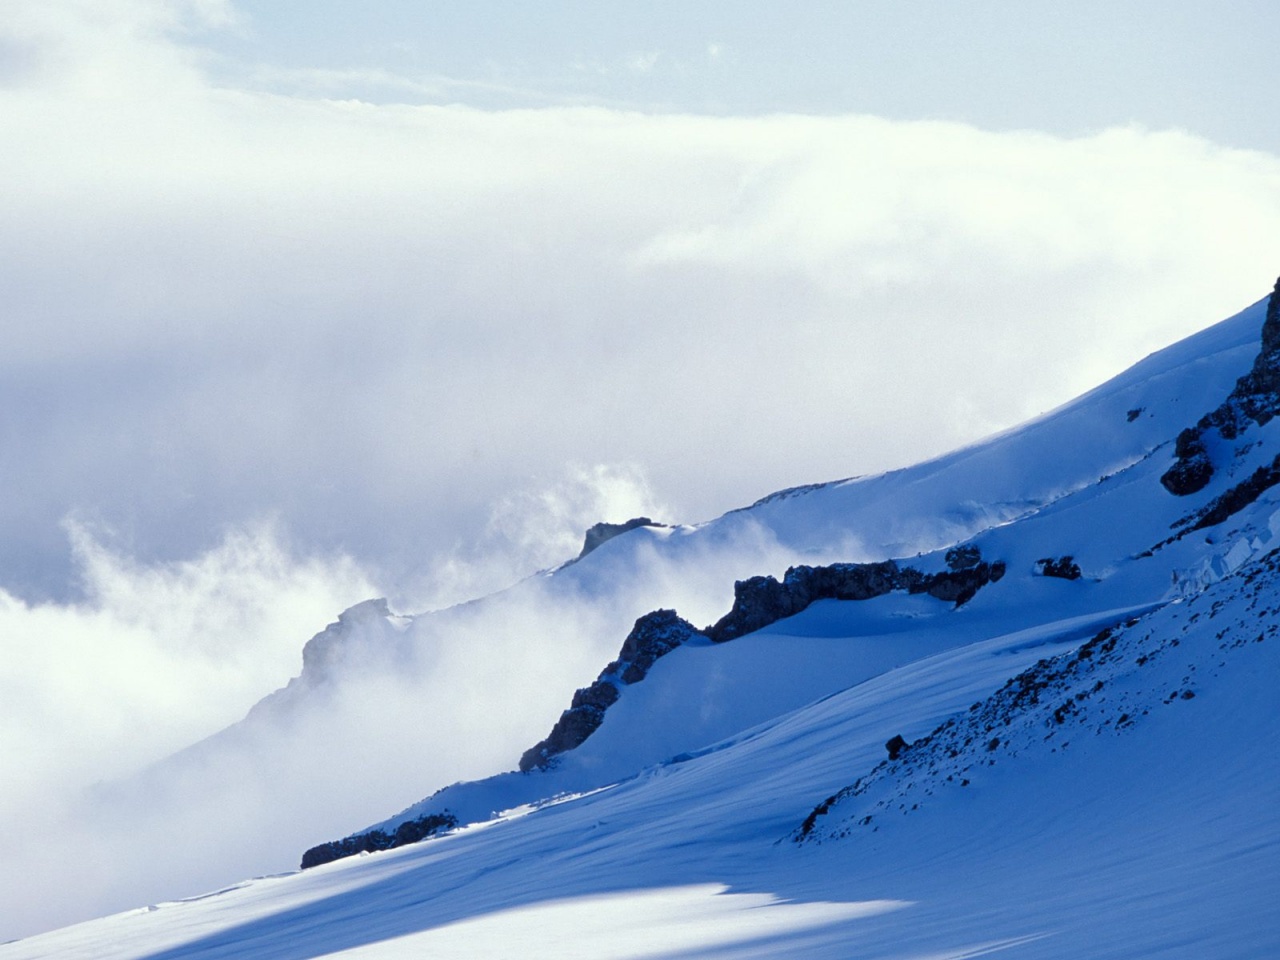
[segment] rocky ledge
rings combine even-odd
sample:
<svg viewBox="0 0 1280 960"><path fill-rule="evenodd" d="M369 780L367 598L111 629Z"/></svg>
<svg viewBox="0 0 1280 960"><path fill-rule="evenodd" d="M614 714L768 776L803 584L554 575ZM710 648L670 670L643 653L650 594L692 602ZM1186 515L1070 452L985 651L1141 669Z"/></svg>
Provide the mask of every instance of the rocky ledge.
<svg viewBox="0 0 1280 960"><path fill-rule="evenodd" d="M946 570L929 574L891 561L791 567L780 582L769 575L736 582L734 608L713 626L701 631L669 609L656 610L637 619L619 653L590 686L578 690L548 736L522 755L518 768L525 773L552 767L559 756L581 745L602 724L607 710L619 698L621 688L644 680L657 660L694 638L723 643L801 611L821 599L865 600L895 591L925 593L960 607L982 588L1003 578L1007 566L1001 561L985 562L977 546L961 545L945 553ZM389 849L429 837L457 826L457 819L446 810L401 823L392 834L377 828L310 848L302 858L303 869L361 853ZM386 615L378 601L358 613Z"/></svg>
<svg viewBox="0 0 1280 960"><path fill-rule="evenodd" d="M447 812L442 814L433 814L401 823L393 834L376 829L312 847L304 853L300 865L303 870L362 853L389 849L413 843L457 826L457 819Z"/></svg>
<svg viewBox="0 0 1280 960"><path fill-rule="evenodd" d="M866 600L893 592L924 593L959 606L969 601L983 586L1000 580L1006 571L1003 561L985 562L977 546L963 545L946 552L946 571L927 573L889 561L873 563L839 563L826 566L796 566L787 570L781 582L771 576L759 576L736 582L733 609L713 625L699 631L672 610L658 610L638 618L617 659L604 668L594 683L575 692L568 710L564 711L548 736L523 754L518 765L522 772L549 768L558 756L581 745L602 724L606 711L618 698L622 687L642 681L656 660L697 635L721 644L801 612L818 599Z"/></svg>
<svg viewBox="0 0 1280 960"><path fill-rule="evenodd" d="M981 587L1001 579L1006 571L1002 561L984 562L977 547L967 545L954 548L946 553L947 570L929 575L911 567L903 567L891 560L873 563L839 563L826 566L799 566L788 569L781 582L771 576L759 576L735 583L735 601L732 610L704 632L715 642L724 642L757 630L802 611L815 601L826 599L847 600L866 600L896 591L918 594L923 593L960 606L969 601Z"/></svg>
<svg viewBox="0 0 1280 960"><path fill-rule="evenodd" d="M1175 463L1161 478L1161 483L1171 493L1183 497L1199 491L1209 483L1214 473L1214 465L1204 436L1214 429L1223 439L1233 440L1252 423L1264 425L1280 412L1280 277L1269 300L1262 332L1260 350L1249 373L1238 379L1232 391L1219 407L1203 416L1196 424L1181 431L1175 442Z"/></svg>
<svg viewBox="0 0 1280 960"><path fill-rule="evenodd" d="M594 683L575 692L569 709L563 712L548 737L525 752L519 761L519 769L524 772L549 766L554 757L580 745L601 725L606 709L618 699L620 687L642 681L655 661L699 633L692 625L678 616L675 611L663 609L652 612L639 618L624 642L618 658L606 666Z"/></svg>

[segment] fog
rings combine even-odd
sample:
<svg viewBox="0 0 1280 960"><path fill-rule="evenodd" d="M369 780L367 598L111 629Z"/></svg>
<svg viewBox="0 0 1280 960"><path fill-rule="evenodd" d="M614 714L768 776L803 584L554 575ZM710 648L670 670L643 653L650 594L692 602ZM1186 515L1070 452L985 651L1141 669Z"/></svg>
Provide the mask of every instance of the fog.
<svg viewBox="0 0 1280 960"><path fill-rule="evenodd" d="M70 530L90 600L76 605L29 605L5 595L0 624L7 638L20 638L0 674L0 695L8 707L0 733L14 776L0 800L0 818L13 825L0 871L6 920L0 936L18 936L101 914L191 896L254 876L296 869L303 850L377 822L449 783L513 769L521 753L548 732L576 687L587 684L618 651L635 618L660 605L674 605L697 624L712 622L731 605L733 580L757 570L780 570L798 557L749 524L714 542L665 555L641 543L550 577L536 577L500 594L439 613L351 625L298 679L303 626L315 633L347 602L375 591L349 559L291 556L270 528L229 535L218 548L187 562L149 566L112 553L79 527ZM636 489L614 471L600 469L521 500L531 528L553 533L583 510L626 501ZM284 690L250 711L262 693Z"/></svg>
<svg viewBox="0 0 1280 960"><path fill-rule="evenodd" d="M24 930L289 865L301 828L357 829L455 778L506 769L618 648L631 619L659 603L712 619L739 576L779 569L784 559L768 541L742 543L679 568L645 565L614 599L526 591L425 644L411 684L380 666L312 709L296 731L272 730L147 806L89 786L120 781L230 724L299 671L302 644L352 602L385 595L398 613L424 612L495 591L576 554L587 525L644 514L669 523L703 521L781 487L903 466L1038 414L1270 291L1280 262L1280 159L1219 146L1184 132L1123 126L1074 137L857 115L711 117L575 107L503 110L319 100L214 84L193 36L235 20L231 4L134 0L23 2L8 5L0 29L0 174L8 184L0 224L0 644L0 752L17 772L0 789L0 815L23 835L5 854L0 911ZM403 745L405 729L445 731L416 753Z"/></svg>
<svg viewBox="0 0 1280 960"><path fill-rule="evenodd" d="M74 597L60 523L70 510L116 528L139 555L173 561L212 547L224 529L269 514L305 546L348 553L373 570L406 607L428 607L464 598L434 585L436 564L482 536L494 503L518 490L555 485L568 464L639 467L679 521L705 520L778 487L904 465L1053 407L1152 350L1256 300L1274 281L1280 164L1269 155L1224 149L1183 133L1122 128L1073 139L861 116L716 118L568 108L500 112L308 100L215 87L154 19L165 5L135 3L19 5L7 49L17 50L0 101L7 138L0 174L24 189L8 194L0 242L6 349L0 357L0 420L6 470L0 502L0 582L27 599Z"/></svg>

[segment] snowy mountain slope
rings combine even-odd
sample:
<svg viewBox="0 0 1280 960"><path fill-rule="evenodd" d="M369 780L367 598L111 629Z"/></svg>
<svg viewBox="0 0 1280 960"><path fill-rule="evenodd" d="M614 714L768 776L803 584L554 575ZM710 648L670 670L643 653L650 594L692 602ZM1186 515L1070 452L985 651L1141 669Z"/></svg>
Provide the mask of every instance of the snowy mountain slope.
<svg viewBox="0 0 1280 960"><path fill-rule="evenodd" d="M1266 302L1157 355L1110 383L1019 430L909 470L765 499L700 528L640 528L603 543L579 561L486 601L416 619L366 607L337 633L332 663L254 712L230 741L251 731L293 726L289 745L305 743L326 708L379 687L361 679L380 658L420 682L421 662L448 655L460 636L492 651L492 628L510 622L558 618L562 632L593 638L567 650L560 671L545 670L532 649L514 661L520 682L506 689L546 696L547 722L566 703L573 684L592 677L645 606L671 603L708 624L728 608L731 580L800 562L900 560L931 573L946 569L945 549L963 540L1005 564L1006 575L959 608L926 595L896 593L856 602L820 600L798 614L719 646L698 640L676 648L654 663L643 682L624 686L603 724L580 746L535 774L506 774L449 788L380 826L447 809L464 824L521 804L532 816L507 816L390 854L329 865L286 881L260 883L132 928L154 954L166 938L214 938L201 946L230 955L309 956L360 945L361 955L396 956L394 946L347 928L344 910L387 937L524 903L578 925L586 914L615 917L611 930L625 929L628 907L642 901L687 909L699 922L745 914L787 935L786 955L802 955L797 937L815 937L812 956L844 955L832 945L853 929L885 931L879 955L890 955L902 931L893 917L930 917L939 932L929 949L971 949L998 933L1020 955L1070 956L1062 940L1012 928L1055 915L1079 923L1084 898L1056 893L1060 913L1032 910L1017 897L1019 876L1028 889L1044 890L1052 867L1038 832L1024 832L1018 842L1041 851L1024 864L983 823L965 822L993 850L984 860L1009 863L1006 881L983 880L1014 904L1003 911L931 887L883 859L876 875L927 893L920 910L859 885L840 854L772 847L826 797L873 772L896 733L914 742L1047 655L1068 654L1103 627L1139 616L1174 629L1159 618L1206 587L1227 608L1240 577L1228 574L1267 554L1276 505L1269 490L1221 523L1165 544L1172 525L1202 509L1273 459L1280 444L1274 421L1213 445L1218 468L1207 487L1185 499L1172 496L1158 482L1172 461L1173 436L1215 407L1249 369L1257 352ZM1118 861L1082 833L1068 801L1093 810L1113 752L1099 753L1095 779L1035 795L1044 811L1070 822L1057 831L1116 885L1128 869L1134 883L1155 883L1146 860L1117 839ZM960 835L908 827L900 843L931 837L912 860L951 864L936 875L961 888L975 886L946 855ZM999 786L985 812L997 821L1037 822L1011 801L1042 767ZM1189 866L1231 886L1212 851L1235 849L1198 820L1202 858ZM478 745L495 727L449 717L425 748L467 736ZM713 894L718 883L746 893L804 900L802 912ZM298 912L243 930L241 911L297 904ZM1211 787L1183 800L1206 818L1229 803ZM548 907L545 900L605 891L633 891L620 899ZM1074 580L1045 577L1043 561L1071 557L1084 576ZM371 742L404 758L397 726L367 730ZM1126 786L1135 799L1159 811L1160 824L1183 830L1175 810ZM397 887L391 873L431 875L430 894ZM604 955L646 955L657 942L641 934ZM1157 721L1125 722L1118 743L1155 735ZM353 885L329 908L308 905L330 883ZM981 790L904 824L962 811ZM1261 850L1275 852L1266 823L1248 821ZM961 922L960 911L1003 916L1007 925ZM120 956L137 955L98 928L84 943L117 943ZM488 754L481 763L513 765L518 749ZM214 930L258 944L238 954ZM1275 788L1275 768L1259 765L1260 789ZM821 847L886 842L873 827L873 842L855 837ZM1275 875L1255 868L1251 876L1275 892ZM326 772L329 779L360 775L360 765ZM1230 732L1216 713L1204 734ZM1027 742L1010 762L1042 755ZM1239 771L1225 789L1249 795ZM548 804L554 796L589 793L582 799ZM521 729L522 749L540 732ZM1241 930L1275 932L1241 919Z"/></svg>
<svg viewBox="0 0 1280 960"><path fill-rule="evenodd" d="M755 522L773 531L781 541L808 549L821 542L865 550L865 556L846 551L841 559L858 560L928 552L972 537L981 530L1024 514L1153 453L1204 412L1218 404L1256 356L1267 303L1265 298L1232 318L1153 355L1112 380L1052 412L1008 432L917 466L869 478L833 483L767 497L747 510L733 512L707 526L713 529Z"/></svg>
<svg viewBox="0 0 1280 960"><path fill-rule="evenodd" d="M641 768L689 751L927 654L1041 625L1049 610L1055 618L1107 619L1115 609L1156 605L1170 599L1174 572L1195 567L1207 546L1187 538L1146 556L1201 499L1169 496L1156 482L1169 464L1157 453L1169 447L1144 435L1148 423L1164 418L1167 437L1190 415L1174 386L1188 376L1199 386L1209 379L1219 394L1191 392L1204 405L1213 406L1235 381L1182 343L1065 408L1005 437L885 478L818 487L770 499L753 509L772 508L772 523L784 528L787 511L809 514L822 499L835 500L853 514L885 505L877 493L865 508L855 495L894 478L915 498L931 486L944 487L954 497L953 484L1013 485L1026 472L1025 488L1041 490L1040 496L1018 498L1025 511L1019 520L997 524L970 541L984 556L1004 562L1009 572L960 611L929 597L896 595L859 603L827 602L720 648L701 636L664 657L642 684L615 683L622 693L585 744L555 759L554 769L454 785L341 843L310 853L306 863L388 845L400 825L425 818L437 826L487 819L499 810L563 793L595 789ZM1257 328L1265 303L1195 339L1219 365L1229 355L1236 371L1246 370L1258 351ZM1276 444L1259 442L1228 462L1206 497L1253 469ZM1065 557L1084 570L1082 578L1071 582L1041 575L1044 560ZM941 551L909 561L923 570L945 569ZM1071 466L1051 485L1043 463L1056 457ZM1099 479L1097 463L1125 465ZM844 515L833 510L829 527L839 527ZM707 526L737 521L744 511ZM1256 435L1270 437L1270 426Z"/></svg>
<svg viewBox="0 0 1280 960"><path fill-rule="evenodd" d="M1096 625L1077 621L1045 626L927 657L755 728L695 756L652 768L612 787L388 853L345 860L292 876L258 880L198 901L164 904L0 948L4 960L45 956L101 958L503 956L823 957L974 956L996 952L1018 957L1263 957L1280 950L1280 924L1272 907L1280 879L1280 821L1273 809L1280 777L1280 725L1272 690L1280 655L1275 626L1259 620L1280 610L1280 573L1270 552L1192 598L1132 617L1083 657L1078 638ZM927 744L872 774L877 789L829 808L819 844L793 842L814 799L857 771L876 771L890 731L917 740L950 718L956 731L972 716L1010 732L994 751L984 734L943 762ZM1037 675L1069 674L1064 696L1090 690L1062 725L1051 720L1057 699L1019 700L1002 681L1029 668ZM964 770L968 786L944 779Z"/></svg>

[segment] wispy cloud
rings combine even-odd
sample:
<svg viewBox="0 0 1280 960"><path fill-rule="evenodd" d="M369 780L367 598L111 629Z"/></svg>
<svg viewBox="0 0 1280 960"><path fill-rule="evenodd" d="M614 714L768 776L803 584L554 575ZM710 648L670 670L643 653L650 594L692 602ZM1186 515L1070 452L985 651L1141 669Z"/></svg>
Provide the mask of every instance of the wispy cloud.
<svg viewBox="0 0 1280 960"><path fill-rule="evenodd" d="M697 547L669 559L642 548L600 587L598 571L565 580L534 579L496 598L420 618L392 636L357 629L342 639L329 658L331 675L310 677L227 735L164 758L240 719L257 699L298 673L301 643L347 605L378 590L348 558L298 556L269 525L229 534L216 549L188 561L144 563L74 523L69 528L89 599L77 605L26 604L0 592L0 633L8 642L0 667L0 747L14 775L0 794L0 819L24 826L10 839L0 868L1 936L13 936L138 904L197 893L254 874L292 869L304 848L374 822L447 783L513 768L519 754L548 729L574 689L612 658L635 617L663 602L706 622L727 605L733 579L749 569L779 569L789 555L764 532L747 526L730 541ZM577 553L567 531L588 516L657 512L639 475L625 467L578 468L549 488L526 490L494 509L488 567L538 559L558 547ZM434 571L440 576L474 577L484 558L472 553Z"/></svg>

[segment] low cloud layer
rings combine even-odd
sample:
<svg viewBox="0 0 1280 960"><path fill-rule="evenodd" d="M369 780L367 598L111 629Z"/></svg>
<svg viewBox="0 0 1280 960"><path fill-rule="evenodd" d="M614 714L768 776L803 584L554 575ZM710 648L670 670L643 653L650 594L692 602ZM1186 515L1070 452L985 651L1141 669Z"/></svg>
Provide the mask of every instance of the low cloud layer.
<svg viewBox="0 0 1280 960"><path fill-rule="evenodd" d="M209 87L191 50L172 41L181 9L138 1L101 7L22 5L5 39L25 51L0 94L0 119L10 134L0 173L25 189L11 196L0 240L7 350L0 362L4 462L0 581L26 596L65 596L69 563L57 523L72 509L126 531L139 554L174 559L210 547L224 525L271 513L307 545L348 551L399 587L483 534L491 505L516 490L556 483L566 463L636 463L678 520L702 520L781 486L899 466L1032 416L1268 291L1279 261L1280 162L1266 155L1225 150L1181 133L1120 129L1078 139L859 117L700 118L575 109L500 112L302 100Z"/></svg>
<svg viewBox="0 0 1280 960"><path fill-rule="evenodd" d="M213 550L189 561L149 566L107 549L84 529L73 527L71 533L87 599L77 604L28 604L6 593L0 594L0 634L4 639L4 656L0 671L0 738L11 775L0 797L0 817L12 823L14 810L53 793L123 776L240 718L264 693L284 684L299 669L301 643L343 607L371 595L375 588L348 559L293 556L268 527L231 534Z"/></svg>
<svg viewBox="0 0 1280 960"><path fill-rule="evenodd" d="M755 570L780 569L796 556L752 526L710 544L663 558L649 548L613 552L603 571L573 568L573 576L527 580L519 589L441 613L351 628L267 706L249 707L299 673L301 644L348 604L376 591L349 559L294 556L269 527L229 535L216 549L191 561L148 565L111 551L82 528L71 531L89 600L78 605L27 605L7 595L0 598L0 630L10 643L0 667L0 745L12 774L0 799L0 819L14 825L0 869L1 940L113 911L193 895L254 875L295 869L303 849L374 823L449 783L513 769L520 754L548 731L574 691L614 657L636 617L660 604L674 605L697 622L709 622L730 605L733 580ZM575 510L635 494L634 480L618 469L579 471L550 490L522 495L521 523L555 540Z"/></svg>

